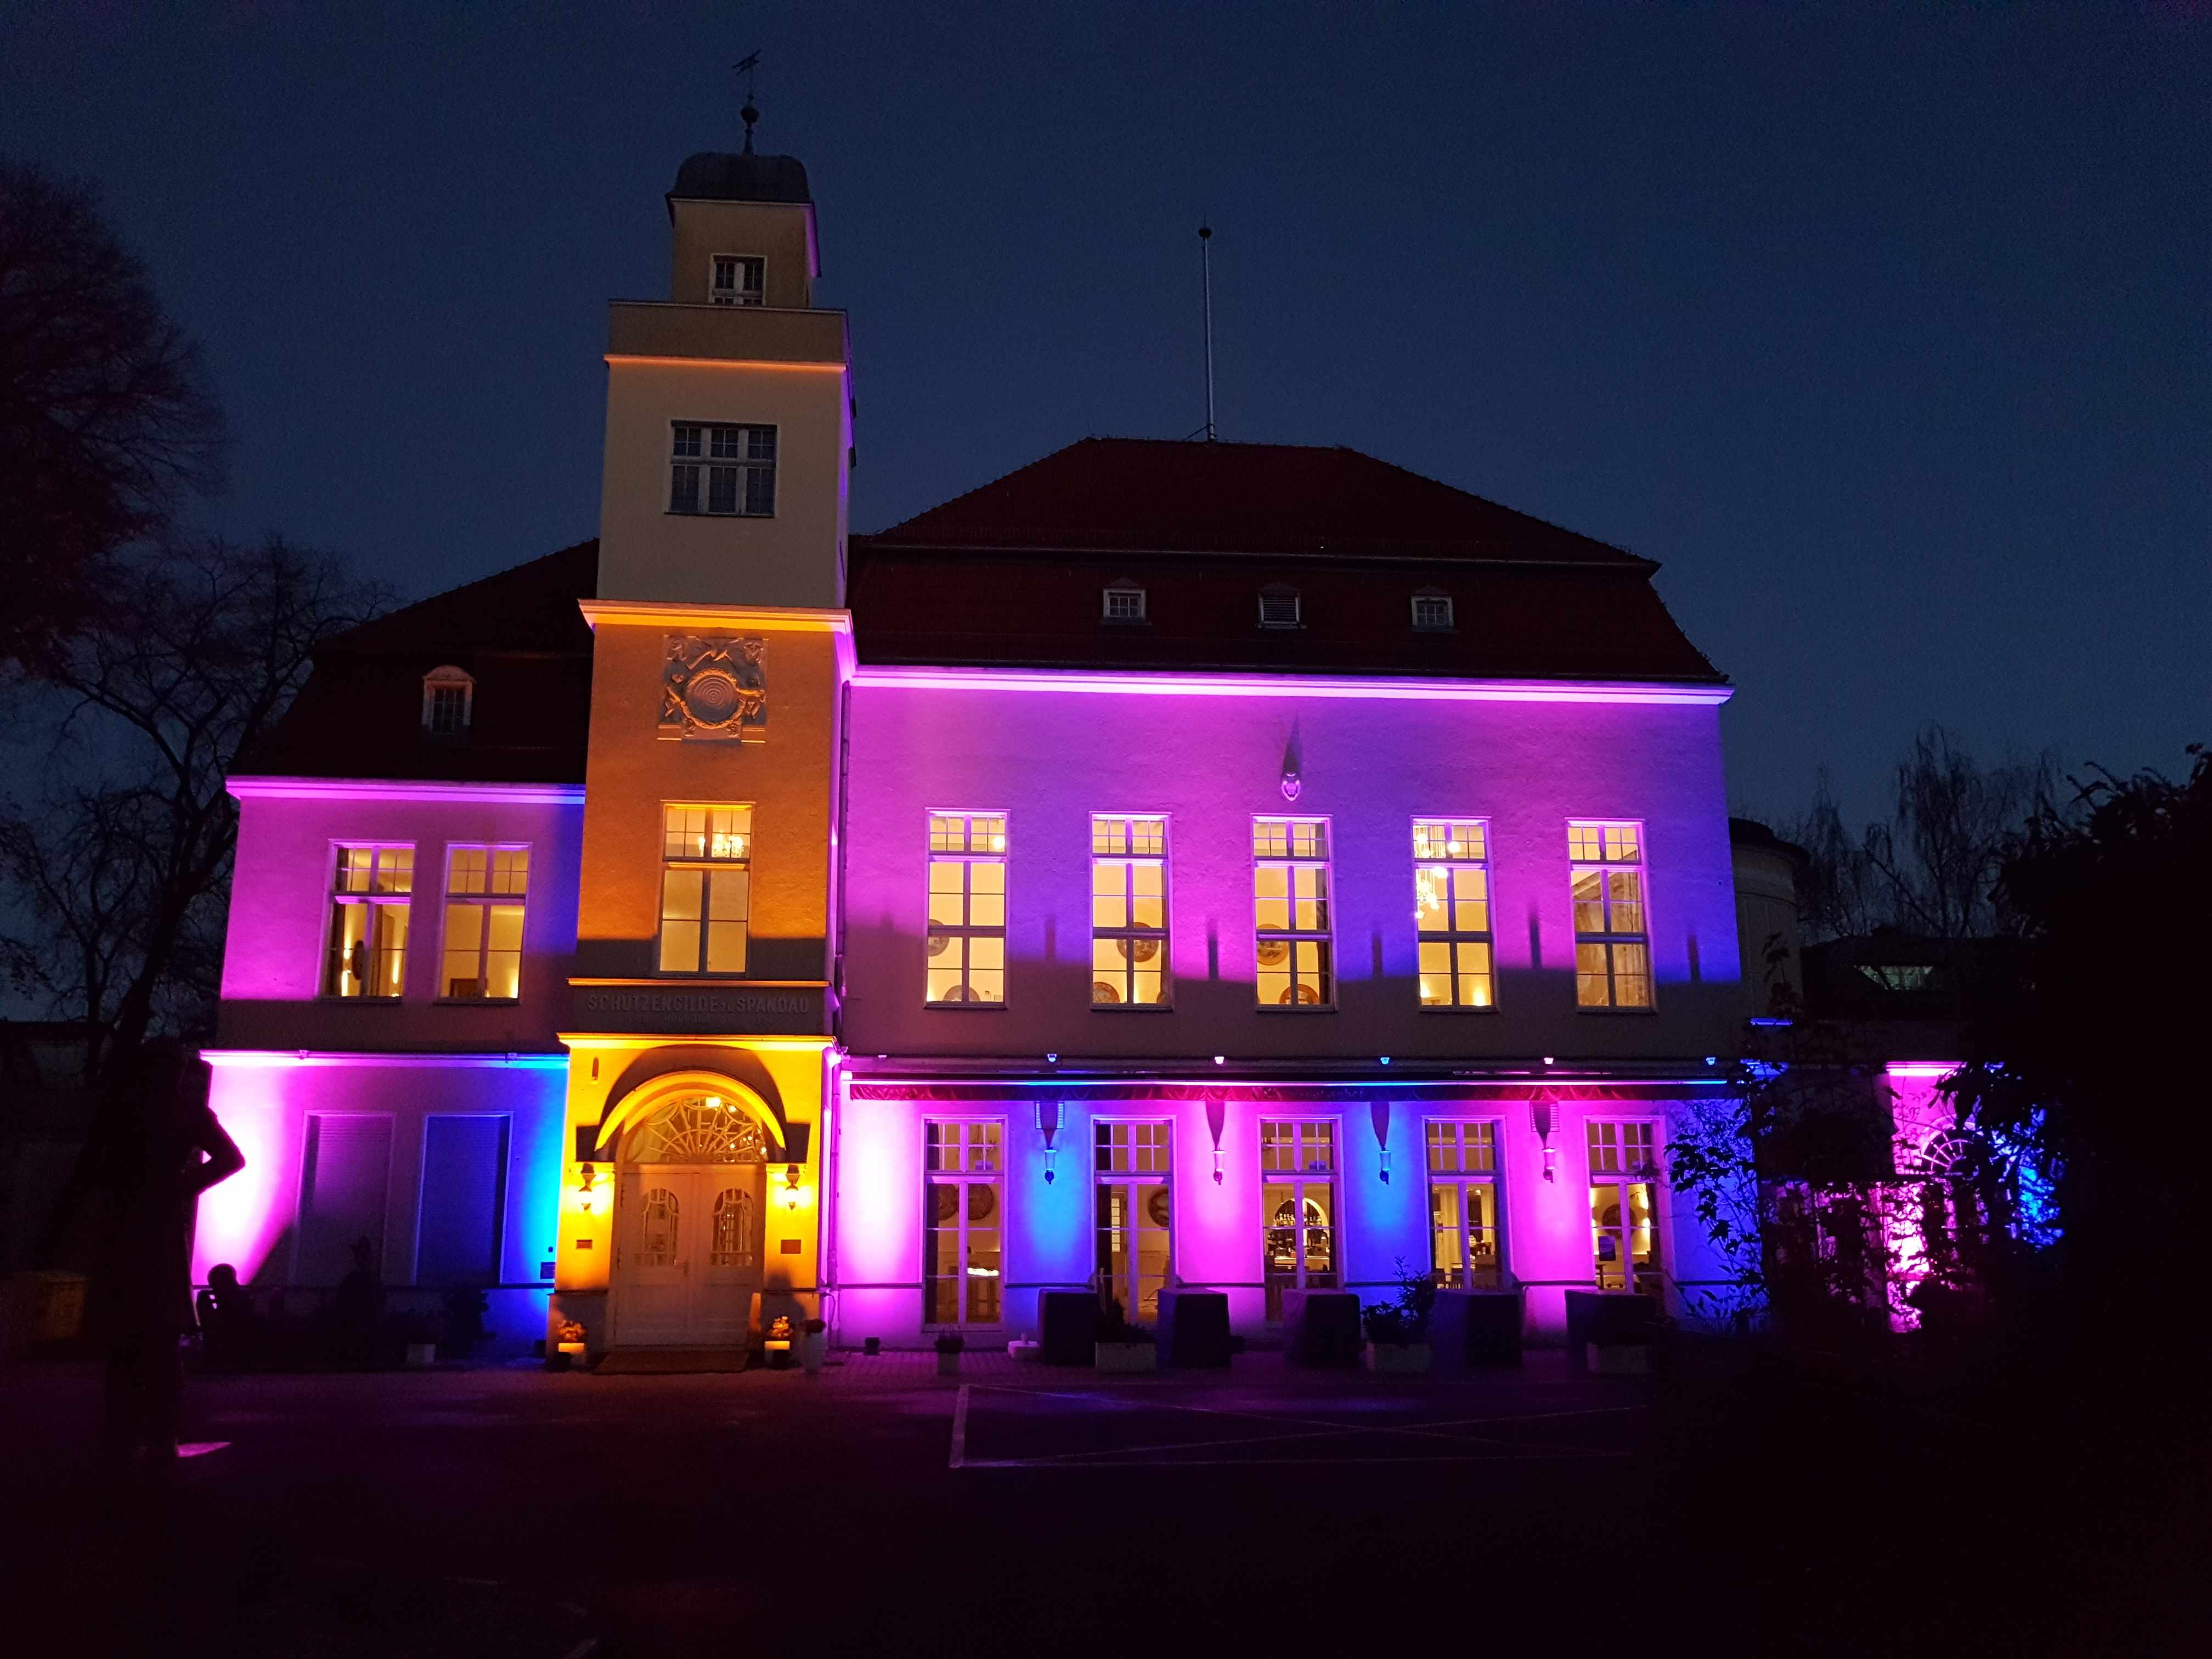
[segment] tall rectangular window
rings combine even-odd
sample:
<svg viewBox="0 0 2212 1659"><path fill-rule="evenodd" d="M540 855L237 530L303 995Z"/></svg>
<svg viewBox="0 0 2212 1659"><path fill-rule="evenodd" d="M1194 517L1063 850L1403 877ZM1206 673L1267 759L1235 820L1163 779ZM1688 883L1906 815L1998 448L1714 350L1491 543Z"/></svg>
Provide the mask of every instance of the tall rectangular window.
<svg viewBox="0 0 2212 1659"><path fill-rule="evenodd" d="M1571 888L1576 933L1577 1003L1584 1008L1649 1008L1653 1005L1640 827L1633 823L1575 823L1569 825Z"/></svg>
<svg viewBox="0 0 2212 1659"><path fill-rule="evenodd" d="M451 847L448 856L441 995L450 1000L511 1000L518 998L530 849L510 847Z"/></svg>
<svg viewBox="0 0 2212 1659"><path fill-rule="evenodd" d="M1586 1125L1595 1285L1599 1290L1633 1290L1655 1296L1662 1292L1663 1268L1657 1201L1661 1177L1656 1152L1656 1126L1650 1121L1590 1121Z"/></svg>
<svg viewBox="0 0 2212 1659"><path fill-rule="evenodd" d="M777 428L766 425L748 426L679 422L672 423L669 513L683 514L771 516L775 514Z"/></svg>
<svg viewBox="0 0 2212 1659"><path fill-rule="evenodd" d="M1171 1125L1166 1121L1094 1123L1097 1282L1102 1299L1119 1302L1129 1320L1147 1323L1158 1317L1159 1295L1169 1273L1172 1217L1170 1185Z"/></svg>
<svg viewBox="0 0 2212 1659"><path fill-rule="evenodd" d="M298 1221L294 1243L293 1278L297 1284L335 1287L355 1266L356 1243L365 1239L369 1246L369 1270L380 1277L384 1257L393 1133L393 1117L383 1113L309 1114L302 1158Z"/></svg>
<svg viewBox="0 0 2212 1659"><path fill-rule="evenodd" d="M1257 818L1253 824L1256 1000L1260 1006L1332 1006L1334 987L1331 939L1328 828L1326 819Z"/></svg>
<svg viewBox="0 0 2212 1659"><path fill-rule="evenodd" d="M1336 1125L1329 1121L1263 1121L1261 1125L1264 1285L1266 1316L1271 1322L1283 1318L1285 1295L1292 1291L1334 1290L1339 1282L1335 1221Z"/></svg>
<svg viewBox="0 0 2212 1659"><path fill-rule="evenodd" d="M764 259L757 257L716 255L711 260L709 299L714 304L756 306L764 303Z"/></svg>
<svg viewBox="0 0 2212 1659"><path fill-rule="evenodd" d="M509 1123L506 1115L432 1114L423 1119L422 1174L418 1218L416 1281L422 1285L487 1285L498 1282Z"/></svg>
<svg viewBox="0 0 2212 1659"><path fill-rule="evenodd" d="M1418 820L1413 823L1419 989L1421 1006L1431 1007L1489 1008L1495 1005L1486 822L1481 820Z"/></svg>
<svg viewBox="0 0 2212 1659"><path fill-rule="evenodd" d="M664 860L658 964L662 974L738 975L746 971L752 809L743 805L668 805L664 807Z"/></svg>
<svg viewBox="0 0 2212 1659"><path fill-rule="evenodd" d="M1004 813L939 812L930 815L929 828L926 1002L933 1005L971 1004L998 1006L1004 1004L1007 835Z"/></svg>
<svg viewBox="0 0 2212 1659"><path fill-rule="evenodd" d="M1503 1260L1500 1244L1494 1123L1485 1121L1431 1121L1425 1126L1432 1243L1432 1264L1437 1283L1443 1288L1492 1290L1501 1288Z"/></svg>
<svg viewBox="0 0 2212 1659"><path fill-rule="evenodd" d="M1159 817L1093 816L1092 848L1093 1006L1165 1006L1170 1000L1166 871L1166 820Z"/></svg>
<svg viewBox="0 0 2212 1659"><path fill-rule="evenodd" d="M1003 1254L1001 1158L1004 1125L998 1120L963 1119L925 1123L925 1322L938 1326L997 1324L1002 1317Z"/></svg>
<svg viewBox="0 0 2212 1659"><path fill-rule="evenodd" d="M342 998L398 999L403 992L409 927L414 848L410 846L345 844L336 848L322 995Z"/></svg>

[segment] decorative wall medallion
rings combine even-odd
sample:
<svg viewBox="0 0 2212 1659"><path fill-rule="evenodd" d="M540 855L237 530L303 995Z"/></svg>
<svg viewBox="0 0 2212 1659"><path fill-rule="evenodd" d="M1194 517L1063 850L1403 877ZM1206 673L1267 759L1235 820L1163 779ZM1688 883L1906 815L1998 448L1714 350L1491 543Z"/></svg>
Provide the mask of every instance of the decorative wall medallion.
<svg viewBox="0 0 2212 1659"><path fill-rule="evenodd" d="M684 635L665 636L662 702L658 729L664 738L690 740L765 741L767 695L763 639Z"/></svg>

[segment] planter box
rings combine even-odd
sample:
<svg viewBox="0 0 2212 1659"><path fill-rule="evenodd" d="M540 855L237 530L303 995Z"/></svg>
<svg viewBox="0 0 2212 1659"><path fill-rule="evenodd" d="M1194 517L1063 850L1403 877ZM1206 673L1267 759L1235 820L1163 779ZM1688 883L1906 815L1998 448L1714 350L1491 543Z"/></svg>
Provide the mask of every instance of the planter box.
<svg viewBox="0 0 2212 1659"><path fill-rule="evenodd" d="M1585 1345L1585 1368L1589 1374L1610 1376L1647 1375L1652 1370L1650 1345L1644 1343L1602 1343L1593 1341Z"/></svg>
<svg viewBox="0 0 2212 1659"><path fill-rule="evenodd" d="M1092 1363L1092 1348L1101 1307L1097 1293L1088 1291L1045 1291L1040 1296L1041 1360L1046 1364L1085 1365Z"/></svg>
<svg viewBox="0 0 2212 1659"><path fill-rule="evenodd" d="M436 1361L436 1343L421 1341L406 1343L404 1362L407 1367L416 1369L431 1367Z"/></svg>
<svg viewBox="0 0 2212 1659"><path fill-rule="evenodd" d="M1426 1373L1431 1370L1431 1349L1428 1343L1397 1344L1369 1342L1364 1350L1366 1369L1376 1373L1414 1374Z"/></svg>
<svg viewBox="0 0 2212 1659"><path fill-rule="evenodd" d="M1094 1346L1094 1364L1099 1371L1131 1373L1155 1371L1158 1367L1158 1350L1156 1343L1095 1342Z"/></svg>
<svg viewBox="0 0 2212 1659"><path fill-rule="evenodd" d="M1434 1354L1432 1369L1440 1373L1456 1373L1475 1366L1517 1364L1522 1362L1524 1311L1522 1292L1517 1289L1498 1291L1438 1291L1430 1319L1429 1338Z"/></svg>
<svg viewBox="0 0 2212 1659"><path fill-rule="evenodd" d="M1006 1350L1009 1358L1014 1361L1033 1363L1038 1361L1041 1352L1041 1345L1036 1341L1017 1339L1007 1342Z"/></svg>
<svg viewBox="0 0 2212 1659"><path fill-rule="evenodd" d="M1592 1346L1651 1343L1661 1332L1661 1310L1654 1298L1639 1293L1570 1290L1565 1295L1569 1369L1578 1372L1589 1370L1588 1352Z"/></svg>
<svg viewBox="0 0 2212 1659"><path fill-rule="evenodd" d="M1230 1365L1232 1344L1226 1293L1209 1291L1164 1290L1160 1295L1158 1327L1161 1365L1175 1368L1218 1368Z"/></svg>
<svg viewBox="0 0 2212 1659"><path fill-rule="evenodd" d="M941 1376L957 1376L960 1373L961 1353L957 1352L939 1352L936 1355L937 1365L937 1374Z"/></svg>
<svg viewBox="0 0 2212 1659"><path fill-rule="evenodd" d="M1296 1365L1356 1367L1360 1364L1363 1344L1361 1306L1356 1294L1347 1291L1289 1291L1283 1295L1284 1325L1289 1358Z"/></svg>

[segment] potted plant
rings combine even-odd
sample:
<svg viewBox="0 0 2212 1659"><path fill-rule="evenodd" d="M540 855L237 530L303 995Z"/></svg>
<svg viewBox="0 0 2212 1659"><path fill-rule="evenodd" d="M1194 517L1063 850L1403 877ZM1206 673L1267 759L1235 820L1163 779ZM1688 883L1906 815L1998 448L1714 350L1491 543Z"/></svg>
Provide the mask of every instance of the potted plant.
<svg viewBox="0 0 2212 1659"><path fill-rule="evenodd" d="M1367 1369L1378 1373L1426 1373L1431 1368L1431 1352L1427 1339L1437 1287L1431 1274L1410 1269L1402 1257L1395 1261L1398 1294L1394 1301L1368 1305L1363 1316L1367 1339L1364 1355Z"/></svg>
<svg viewBox="0 0 2212 1659"><path fill-rule="evenodd" d="M957 1334L947 1332L940 1334L936 1338L933 1345L937 1358L938 1374L942 1376L957 1376L960 1370L960 1358L964 1347L964 1339Z"/></svg>
<svg viewBox="0 0 2212 1659"><path fill-rule="evenodd" d="M554 1351L548 1358L549 1367L557 1370L566 1370L582 1359L587 1352L586 1328L578 1321L564 1319L556 1326L556 1338Z"/></svg>
<svg viewBox="0 0 2212 1659"><path fill-rule="evenodd" d="M1128 1322L1120 1301L1110 1298L1103 1306L1094 1339L1094 1364L1100 1372L1153 1372L1158 1367L1157 1334L1149 1328Z"/></svg>

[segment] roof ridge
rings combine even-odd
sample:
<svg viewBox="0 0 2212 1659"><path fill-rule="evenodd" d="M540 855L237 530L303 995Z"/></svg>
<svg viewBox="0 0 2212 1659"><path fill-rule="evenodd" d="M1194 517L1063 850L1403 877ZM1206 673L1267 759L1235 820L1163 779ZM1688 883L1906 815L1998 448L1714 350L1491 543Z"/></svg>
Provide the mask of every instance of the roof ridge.
<svg viewBox="0 0 2212 1659"><path fill-rule="evenodd" d="M379 631L399 631L394 627L435 605L448 605L491 584L515 578L526 571L580 554L586 548L596 550L599 538L594 536L449 588L428 594L348 629L323 642L321 649L346 648L367 635L373 640Z"/></svg>

